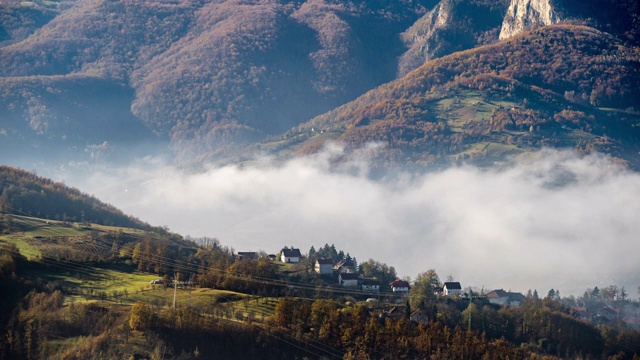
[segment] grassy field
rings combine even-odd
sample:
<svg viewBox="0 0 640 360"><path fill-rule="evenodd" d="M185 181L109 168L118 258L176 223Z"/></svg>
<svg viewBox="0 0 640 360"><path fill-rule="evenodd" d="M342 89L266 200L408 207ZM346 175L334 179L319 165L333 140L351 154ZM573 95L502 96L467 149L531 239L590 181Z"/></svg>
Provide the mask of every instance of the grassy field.
<svg viewBox="0 0 640 360"><path fill-rule="evenodd" d="M35 260L39 258L41 254L39 250L35 247L31 245L21 238L9 235L7 236L0 236L0 246L4 244L12 244L16 245L21 254L30 260Z"/></svg>
<svg viewBox="0 0 640 360"><path fill-rule="evenodd" d="M103 302L107 304L131 305L139 300L159 307L172 306L174 297L174 288L151 284L151 280L160 279L159 275L137 271L134 264L119 260L92 262L61 260L44 255L53 247L73 249L83 251L82 247L101 246L92 242L92 237L98 233L110 233L121 232L136 236L143 236L143 232L138 230L89 224L71 223L18 216L12 216L12 225L14 232L0 236L0 247L4 244L15 244L22 255L35 262L29 268L27 275L44 280L54 288L64 289L66 303L91 302ZM235 321L249 319L262 320L273 314L276 300L223 290L203 288L185 288L179 287L176 292L176 306L189 306L205 313L215 314ZM283 272L299 271L294 264L278 263ZM51 343L51 346L65 346L65 342L74 340L68 339L59 344Z"/></svg>

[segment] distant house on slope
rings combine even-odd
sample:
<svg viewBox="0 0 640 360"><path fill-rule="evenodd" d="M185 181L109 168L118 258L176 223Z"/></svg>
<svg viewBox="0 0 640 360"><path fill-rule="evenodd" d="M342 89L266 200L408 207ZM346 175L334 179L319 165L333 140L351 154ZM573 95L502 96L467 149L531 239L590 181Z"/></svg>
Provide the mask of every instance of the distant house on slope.
<svg viewBox="0 0 640 360"><path fill-rule="evenodd" d="M258 258L258 254L255 252L237 252L236 257L237 260L241 260L256 259Z"/></svg>
<svg viewBox="0 0 640 360"><path fill-rule="evenodd" d="M378 280L372 279L362 279L361 286L362 286L362 290L366 292L379 293L380 283Z"/></svg>
<svg viewBox="0 0 640 360"><path fill-rule="evenodd" d="M570 310L570 314L576 318L585 320L589 320L591 317L589 309L586 307L572 307Z"/></svg>
<svg viewBox="0 0 640 360"><path fill-rule="evenodd" d="M357 287L358 285L359 274L346 273L342 273L344 274L339 274L339 281L341 286L346 287Z"/></svg>
<svg viewBox="0 0 640 360"><path fill-rule="evenodd" d="M410 287L409 283L403 280L397 279L390 283L390 286L393 293L408 293L409 291L409 287Z"/></svg>
<svg viewBox="0 0 640 360"><path fill-rule="evenodd" d="M333 260L331 259L317 259L315 265L315 269L316 273L323 275L326 274L332 274L333 272Z"/></svg>
<svg viewBox="0 0 640 360"><path fill-rule="evenodd" d="M428 324L429 320L428 316L424 310L420 309L419 309L410 314L410 320L417 323L422 324Z"/></svg>
<svg viewBox="0 0 640 360"><path fill-rule="evenodd" d="M519 307L521 303L525 300L525 296L521 293L507 292L502 289L498 289L490 292L486 296L490 303L505 306Z"/></svg>
<svg viewBox="0 0 640 360"><path fill-rule="evenodd" d="M605 306L599 313L600 316L605 318L609 321L617 321L620 317L621 313L621 309L610 306Z"/></svg>
<svg viewBox="0 0 640 360"><path fill-rule="evenodd" d="M405 314L402 307L397 306L385 311L383 311L379 316L379 318L383 319L387 318L396 319L401 318Z"/></svg>
<svg viewBox="0 0 640 360"><path fill-rule="evenodd" d="M291 248L283 248L281 252L281 261L287 263L299 263L301 258L301 253L299 249Z"/></svg>
<svg viewBox="0 0 640 360"><path fill-rule="evenodd" d="M333 269L339 273L357 273L357 267L354 261L350 259L343 259L336 264Z"/></svg>
<svg viewBox="0 0 640 360"><path fill-rule="evenodd" d="M459 282L445 282L443 285L443 295L446 296L458 296L462 293L462 288Z"/></svg>

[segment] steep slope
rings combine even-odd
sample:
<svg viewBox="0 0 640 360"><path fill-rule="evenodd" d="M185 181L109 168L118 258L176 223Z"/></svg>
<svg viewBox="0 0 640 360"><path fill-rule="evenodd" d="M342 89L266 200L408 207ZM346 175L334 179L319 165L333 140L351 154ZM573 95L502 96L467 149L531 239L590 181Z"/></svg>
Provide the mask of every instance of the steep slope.
<svg viewBox="0 0 640 360"><path fill-rule="evenodd" d="M424 12L423 1L332 1L328 0L294 1L123 1L89 0L69 3L50 21L33 21L38 24L14 36L0 48L0 76L10 80L13 91L0 96L0 117L7 119L3 127L22 128L36 136L48 135L47 129L64 126L64 118L76 123L97 121L64 112L49 116L49 128L36 126L42 121L29 112L15 112L9 104L25 89L34 92L33 77L50 85L34 97L45 97L46 93L57 92L69 75L100 79L85 87L86 95L78 96L76 103L89 107L96 103L103 87L121 86L125 93L132 91L131 114L158 135L171 137L176 149L190 154L218 150L226 144L261 139L267 134L279 133L349 100L378 85L393 79L396 74L395 61L404 49L398 36ZM2 26L9 28L11 22L7 20ZM53 82L43 77L57 77ZM112 132L112 140L120 134ZM31 105L22 103L20 107L25 108Z"/></svg>
<svg viewBox="0 0 640 360"><path fill-rule="evenodd" d="M142 229L151 229L151 226L135 218L126 215L112 206L104 203L89 195L82 193L78 190L36 175L20 169L6 166L0 166L0 213L35 216L46 219L78 221L86 221L106 225L110 225Z"/></svg>
<svg viewBox="0 0 640 360"><path fill-rule="evenodd" d="M554 8L551 4L551 0L512 0L503 22L499 37L501 39L505 39L528 30L539 27L558 23L560 20Z"/></svg>
<svg viewBox="0 0 640 360"><path fill-rule="evenodd" d="M0 162L6 163L10 156L14 163L26 163L27 159L41 158L43 162L58 160L64 163L92 160L97 161L115 161L134 154L134 145L157 144L161 141L130 112L130 105L135 95L131 89L121 84L96 77L77 75L62 76L19 77L0 78L0 155ZM136 155L146 152L135 150Z"/></svg>
<svg viewBox="0 0 640 360"><path fill-rule="evenodd" d="M432 59L477 46L492 43L498 41L498 33L507 8L507 1L463 0L441 0L437 6L422 17L401 35L404 42L408 49L399 60L398 68L399 75L402 76Z"/></svg>
<svg viewBox="0 0 640 360"><path fill-rule="evenodd" d="M162 147L170 140L179 159L226 156L239 144L250 143L285 131L353 99L367 91L407 73L431 59L497 41L500 29L512 35L531 27L566 18L574 22L590 19L590 24L617 37L622 43L636 44L640 19L637 2L630 0L596 0L587 4L576 0L440 0L399 1L329 0L287 1L266 0L175 1L69 0L45 2L7 2L0 4L0 151L31 155L40 152L61 157L74 156L77 161L92 161L92 150L108 145L113 149L159 142ZM592 95L580 85L579 94Z"/></svg>
<svg viewBox="0 0 640 360"><path fill-rule="evenodd" d="M640 119L637 108L640 103L640 95L635 84L640 83L640 49L623 45L621 41L612 36L589 27L569 25L555 25L517 36L503 42L455 54L429 62L401 79L382 86L347 104L258 147L262 151L274 151L283 157L318 151L328 140L344 144L349 154L371 142L383 145L376 152L372 150L374 164L399 166L403 164L426 165L454 160L473 159L483 162L503 159L504 155L534 150L545 146L574 148L584 151L598 150L626 160L635 167L639 166L637 155L640 145Z"/></svg>
<svg viewBox="0 0 640 360"><path fill-rule="evenodd" d="M538 27L554 24L564 20L586 22L591 26L615 35L626 41L637 44L639 40L640 30L640 3L634 0L594 0L590 1L574 0L512 0L505 16L500 33L501 40Z"/></svg>
<svg viewBox="0 0 640 360"><path fill-rule="evenodd" d="M29 3L25 4L17 2L3 2L0 6L0 46L4 46L11 43L23 40L52 19L58 14L60 5L58 1L49 1L45 2Z"/></svg>
<svg viewBox="0 0 640 360"><path fill-rule="evenodd" d="M377 2L352 2L315 0L298 4L270 2L245 2L227 1L208 4L197 12L189 32L161 56L157 56L134 73L133 82L137 95L132 111L151 127L163 133L168 133L181 150L197 154L208 151L218 151L223 145L260 139L269 134L278 133L298 124L300 119L308 119L356 97L365 91L396 77L394 61L403 49L396 35L417 17L416 12L403 4L383 7Z"/></svg>

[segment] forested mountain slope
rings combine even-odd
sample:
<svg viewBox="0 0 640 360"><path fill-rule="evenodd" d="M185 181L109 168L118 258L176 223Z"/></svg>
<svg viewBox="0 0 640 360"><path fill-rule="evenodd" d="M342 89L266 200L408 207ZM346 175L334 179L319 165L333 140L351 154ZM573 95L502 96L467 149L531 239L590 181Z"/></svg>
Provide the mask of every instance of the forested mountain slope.
<svg viewBox="0 0 640 360"><path fill-rule="evenodd" d="M589 27L573 25L554 25L517 36L497 44L458 53L429 62L401 79L382 86L347 104L262 145L259 149L280 151L282 157L318 151L326 141L336 141L351 149L361 148L371 141L384 146L375 154L376 162L387 165L418 164L427 165L442 161L472 159L493 161L506 155L545 147L571 147L583 151L598 150L626 160L637 167L638 140L640 140L638 107L640 96L635 84L640 83L640 49L624 43L611 35Z"/></svg>
<svg viewBox="0 0 640 360"><path fill-rule="evenodd" d="M95 160L93 149L106 148L125 157L133 146L156 144L164 148L169 141L178 161L230 157L238 144L252 143L286 131L351 100L376 87L409 73L428 61L460 51L488 45L540 26L559 21L589 26L612 38L616 45L632 49L638 42L640 13L637 1L599 0L586 3L572 0L404 0L400 1L326 0L273 0L163 1L62 0L58 1L0 2L0 151L46 157L81 157L89 161ZM590 98L594 85L587 80L569 86L576 76L563 71L572 67L556 56L556 77L548 90L565 97L553 82L560 81L567 90ZM486 55L482 63L465 64L466 71L510 77L499 58ZM526 67L531 58L540 65L549 59L533 57L513 47L530 45L517 41L510 50L509 61ZM520 77L513 78L527 85L541 86L533 81ZM620 103L635 104L626 93ZM556 51L555 45L548 42L546 51ZM410 74L406 81L423 81ZM600 36L593 36L594 45L597 49ZM440 83L458 81L441 78ZM592 38L583 38L586 47Z"/></svg>
<svg viewBox="0 0 640 360"><path fill-rule="evenodd" d="M108 127L115 121L137 122L145 125L157 135L170 137L181 151L215 151L225 144L260 139L267 134L276 134L358 96L367 90L396 77L396 59L405 49L398 35L412 24L432 1L233 1L119 1L91 0L60 3L55 17L31 22L35 25L12 30L19 17L7 15L2 25L6 33L15 33L0 49L0 88L5 89L0 95L0 114L4 136L44 139L64 137L65 141L81 148L95 143L124 141L120 126L102 132L99 139L88 139L75 133L67 124L88 124ZM123 87L113 112L106 117L96 117L86 113L102 113L102 108L96 104L112 87ZM79 78L88 79L73 100L52 98ZM37 5L3 4L4 13L26 12ZM70 104L90 109L84 112L64 108ZM149 136L140 130L137 134Z"/></svg>
<svg viewBox="0 0 640 360"><path fill-rule="evenodd" d="M78 190L65 185L23 170L7 166L0 166L0 213L5 214L25 215L48 219L79 222L83 221L106 225L119 226L141 229L150 230L151 226L131 216L126 215L114 207Z"/></svg>

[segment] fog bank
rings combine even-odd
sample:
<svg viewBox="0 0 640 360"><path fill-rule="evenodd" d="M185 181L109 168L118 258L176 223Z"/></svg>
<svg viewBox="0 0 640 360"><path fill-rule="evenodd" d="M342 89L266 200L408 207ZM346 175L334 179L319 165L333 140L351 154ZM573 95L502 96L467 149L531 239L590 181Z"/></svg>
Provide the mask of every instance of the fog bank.
<svg viewBox="0 0 640 360"><path fill-rule="evenodd" d="M482 169L471 166L461 166L426 174L397 173L386 178L373 180L368 177L366 166L354 162L348 171L333 170L330 159L340 154L341 149L333 148L313 158L297 159L277 166L265 159L255 166L213 168L197 173L187 173L156 159L147 158L132 166L95 172L91 177L73 181L72 185L154 225L167 225L173 231L184 235L216 237L238 251L264 250L274 254L284 246L296 246L306 253L310 247L332 244L362 261L372 258L394 266L400 275L414 275L434 267L442 278L451 275L465 287L501 288L524 292L536 288L542 295L552 288L560 290L562 295L581 294L588 286L624 285L633 298L640 281L640 264L638 238L640 231L640 175L619 167L603 156L576 157L572 152L545 150L498 169Z"/></svg>

